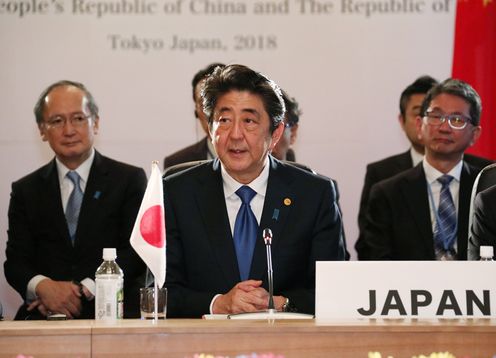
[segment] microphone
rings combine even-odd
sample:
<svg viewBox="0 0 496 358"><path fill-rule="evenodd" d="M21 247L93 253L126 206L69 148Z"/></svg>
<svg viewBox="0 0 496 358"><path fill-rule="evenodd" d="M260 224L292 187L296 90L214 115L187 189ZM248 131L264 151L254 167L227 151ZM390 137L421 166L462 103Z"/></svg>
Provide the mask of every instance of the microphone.
<svg viewBox="0 0 496 358"><path fill-rule="evenodd" d="M275 311L273 296L273 277L272 256L271 252L272 234L272 230L266 227L263 231L263 237L266 248L266 252L267 262L269 294L269 298L268 309L273 312Z"/></svg>
<svg viewBox="0 0 496 358"><path fill-rule="evenodd" d="M313 315L294 312L277 312L274 305L273 280L273 272L272 259L271 246L273 237L271 229L265 228L262 233L262 235L266 248L267 266L269 294L268 310L257 312L253 312L234 314L228 315L228 319L268 319L271 323L276 319L314 319Z"/></svg>

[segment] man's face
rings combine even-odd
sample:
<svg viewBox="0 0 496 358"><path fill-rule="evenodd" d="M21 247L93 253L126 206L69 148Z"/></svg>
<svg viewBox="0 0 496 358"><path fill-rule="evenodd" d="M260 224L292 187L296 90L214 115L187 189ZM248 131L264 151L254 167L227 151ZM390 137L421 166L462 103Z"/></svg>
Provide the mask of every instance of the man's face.
<svg viewBox="0 0 496 358"><path fill-rule="evenodd" d="M400 114L399 119L401 125L408 139L412 145L417 151L422 152L423 143L419 137L417 130L416 117L420 115L420 111L422 102L425 97L425 94L414 94L410 96L405 109L405 116Z"/></svg>
<svg viewBox="0 0 496 358"><path fill-rule="evenodd" d="M287 151L288 151L290 147L295 141L297 136L298 124L296 124L290 127L285 127L285 128L281 137L273 149L271 154L276 158L280 160L286 160Z"/></svg>
<svg viewBox="0 0 496 358"><path fill-rule="evenodd" d="M421 139L424 142L426 154L429 157L456 159L461 156L467 148L475 143L479 136L481 128L470 123L468 123L464 129L452 129L447 121L439 125L430 125L424 122L419 115L417 118L417 126ZM454 114L461 114L470 118L470 105L467 101L460 97L444 93L433 98L427 110L429 112L435 112L443 115Z"/></svg>
<svg viewBox="0 0 496 358"><path fill-rule="evenodd" d="M70 169L74 169L90 156L95 134L97 134L99 121L98 117L90 117L90 112L87 105L88 101L83 91L76 87L70 86L61 86L53 89L44 99L43 122L39 124L39 128L43 141L47 141L58 158ZM78 118L88 117L88 119L83 121L78 125L71 122L70 118ZM63 121L62 127L55 127L49 124L56 120L60 122L61 118Z"/></svg>
<svg viewBox="0 0 496 358"><path fill-rule="evenodd" d="M266 157L273 148L281 136L284 129L283 122L271 135L270 126L271 121L260 97L249 92L233 90L219 97L214 109L211 133L212 140L218 156L228 173L239 182L245 184L249 183L257 177L262 171Z"/></svg>
<svg viewBox="0 0 496 358"><path fill-rule="evenodd" d="M195 112L200 123L203 129L207 135L209 134L208 127L208 119L205 114L203 110L203 100L201 96L201 90L205 80L201 80L203 81L198 82L195 88Z"/></svg>

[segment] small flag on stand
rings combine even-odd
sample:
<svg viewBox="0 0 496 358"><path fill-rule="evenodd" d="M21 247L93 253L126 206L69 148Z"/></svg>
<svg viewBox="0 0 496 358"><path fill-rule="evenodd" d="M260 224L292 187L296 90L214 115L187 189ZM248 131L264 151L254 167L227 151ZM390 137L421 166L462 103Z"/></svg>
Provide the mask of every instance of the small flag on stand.
<svg viewBox="0 0 496 358"><path fill-rule="evenodd" d="M165 242L166 238L165 231L165 215L164 211L162 177L158 165L158 161L153 161L151 173L143 199L131 236L130 241L131 245L148 267L154 276L156 286L162 287L165 281L166 267L166 261Z"/></svg>

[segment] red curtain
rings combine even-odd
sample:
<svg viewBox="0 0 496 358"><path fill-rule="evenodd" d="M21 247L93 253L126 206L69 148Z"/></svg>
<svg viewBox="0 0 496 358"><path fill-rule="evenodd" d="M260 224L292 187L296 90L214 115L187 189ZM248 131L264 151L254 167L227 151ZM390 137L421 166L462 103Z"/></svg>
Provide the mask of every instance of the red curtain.
<svg viewBox="0 0 496 358"><path fill-rule="evenodd" d="M496 160L496 0L458 0L457 3L455 36L452 77L463 80L471 84L479 94L482 100L483 109L481 118L482 134L477 143L467 151L471 153Z"/></svg>

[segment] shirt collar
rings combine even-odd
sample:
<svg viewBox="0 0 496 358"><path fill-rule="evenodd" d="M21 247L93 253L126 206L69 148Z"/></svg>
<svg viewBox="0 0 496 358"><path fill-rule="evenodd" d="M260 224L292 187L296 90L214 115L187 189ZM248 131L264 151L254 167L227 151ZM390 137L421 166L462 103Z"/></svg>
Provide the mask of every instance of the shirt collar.
<svg viewBox="0 0 496 358"><path fill-rule="evenodd" d="M417 166L423 159L424 155L418 152L412 147L411 146L410 153L412 160L413 167Z"/></svg>
<svg viewBox="0 0 496 358"><path fill-rule="evenodd" d="M221 161L221 172L223 183L225 198L231 197L241 186L246 185L252 189L258 194L264 196L266 192L269 174L269 168L270 168L268 156L267 156L264 163L264 167L262 171L258 177L248 184L242 184L238 182L228 174Z"/></svg>
<svg viewBox="0 0 496 358"><path fill-rule="evenodd" d="M444 174L429 164L425 157L424 158L422 162L422 163L426 178L429 184L435 183L437 179ZM460 160L457 165L450 170L451 171L446 174L453 176L455 180L459 182L460 181L461 173L463 166L463 160Z"/></svg>
<svg viewBox="0 0 496 358"><path fill-rule="evenodd" d="M88 179L90 170L94 159L95 153L94 147L93 149L92 147L90 156L73 171L76 171L82 180L86 183ZM56 156L56 164L58 173L59 183L62 183L66 175L70 171Z"/></svg>

